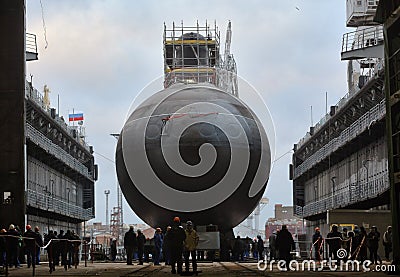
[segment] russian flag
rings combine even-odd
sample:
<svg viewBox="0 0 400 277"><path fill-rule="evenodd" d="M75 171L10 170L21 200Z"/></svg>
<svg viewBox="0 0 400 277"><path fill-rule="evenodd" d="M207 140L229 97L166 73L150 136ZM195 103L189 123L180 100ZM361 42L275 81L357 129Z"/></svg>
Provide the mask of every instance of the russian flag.
<svg viewBox="0 0 400 277"><path fill-rule="evenodd" d="M69 121L80 121L84 120L83 113L72 113L74 114L69 114Z"/></svg>

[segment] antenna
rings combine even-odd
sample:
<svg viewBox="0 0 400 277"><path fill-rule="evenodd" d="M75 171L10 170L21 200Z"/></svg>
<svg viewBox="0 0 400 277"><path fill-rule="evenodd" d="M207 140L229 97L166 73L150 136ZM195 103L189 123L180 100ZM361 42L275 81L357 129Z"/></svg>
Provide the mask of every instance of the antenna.
<svg viewBox="0 0 400 277"><path fill-rule="evenodd" d="M313 117L312 104L310 108L311 116L311 128L313 125Z"/></svg>

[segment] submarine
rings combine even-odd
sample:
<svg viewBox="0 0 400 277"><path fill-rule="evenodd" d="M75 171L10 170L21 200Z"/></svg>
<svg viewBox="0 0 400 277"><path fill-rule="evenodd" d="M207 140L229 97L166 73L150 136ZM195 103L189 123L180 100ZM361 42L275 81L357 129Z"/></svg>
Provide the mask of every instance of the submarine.
<svg viewBox="0 0 400 277"><path fill-rule="evenodd" d="M256 207L266 189L271 165L271 153L268 136L261 121L250 107L239 98L240 91L238 87L236 63L230 51L232 33L229 21L226 34L225 48L222 53L220 42L220 33L216 25L211 28L206 22L205 26L173 26L168 29L164 23L163 45L164 61L164 87L147 98L129 114L120 133L116 149L116 171L121 190L133 211L145 222L154 228L159 227L164 228L172 223L174 216L179 216L182 222L190 220L197 226L213 225L223 232L227 232L244 220Z"/></svg>

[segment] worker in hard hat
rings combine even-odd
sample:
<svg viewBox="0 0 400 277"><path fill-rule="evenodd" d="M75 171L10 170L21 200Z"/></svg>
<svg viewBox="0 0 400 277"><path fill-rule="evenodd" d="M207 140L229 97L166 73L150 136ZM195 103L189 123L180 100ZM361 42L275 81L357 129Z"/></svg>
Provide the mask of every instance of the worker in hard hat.
<svg viewBox="0 0 400 277"><path fill-rule="evenodd" d="M193 257L192 258L192 265L194 274L197 275L197 263L196 256L197 256L196 252L197 246L199 242L199 237L197 233L193 228L193 224L192 221L187 221L186 226L185 232L186 234L186 238L184 244L185 244L184 249L185 267L185 271L188 272L189 270L189 256Z"/></svg>
<svg viewBox="0 0 400 277"><path fill-rule="evenodd" d="M318 227L315 228L315 232L313 235L312 239L314 250L314 256L316 261L321 261L322 245L322 239L323 239L321 234L320 233L320 228Z"/></svg>

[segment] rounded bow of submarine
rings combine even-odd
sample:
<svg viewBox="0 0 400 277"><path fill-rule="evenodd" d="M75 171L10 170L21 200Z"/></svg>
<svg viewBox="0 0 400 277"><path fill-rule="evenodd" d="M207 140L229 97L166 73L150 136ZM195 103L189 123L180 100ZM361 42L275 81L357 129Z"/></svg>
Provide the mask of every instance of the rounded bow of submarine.
<svg viewBox="0 0 400 277"><path fill-rule="evenodd" d="M262 196L267 184L270 168L270 150L267 136L261 123L253 111L237 98L209 84L198 84L194 85L174 85L153 95L136 108L126 121L119 138L116 153L116 163L118 180L127 202L138 216L151 226L167 226L176 215L183 220L191 220L197 225L218 225L220 229L229 229L243 221L254 209Z"/></svg>

